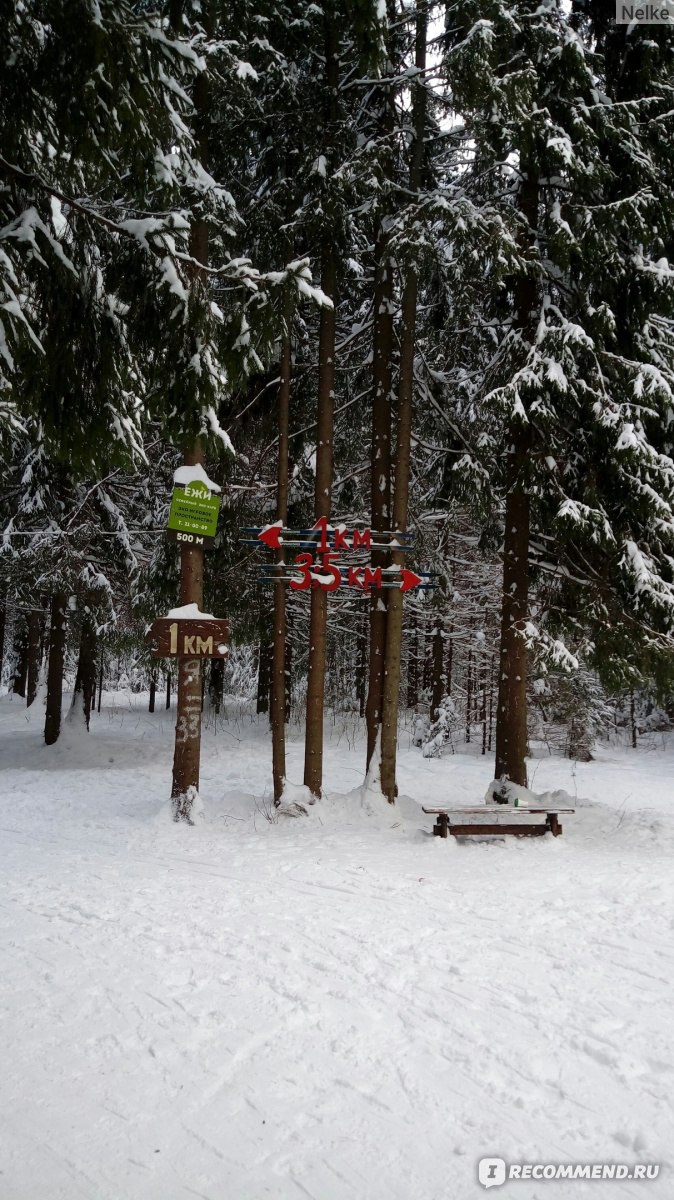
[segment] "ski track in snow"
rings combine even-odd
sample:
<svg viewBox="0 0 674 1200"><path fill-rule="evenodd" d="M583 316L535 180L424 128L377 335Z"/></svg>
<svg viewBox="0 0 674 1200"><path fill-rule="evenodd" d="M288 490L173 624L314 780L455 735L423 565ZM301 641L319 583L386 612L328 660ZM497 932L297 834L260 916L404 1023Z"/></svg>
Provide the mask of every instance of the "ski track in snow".
<svg viewBox="0 0 674 1200"><path fill-rule="evenodd" d="M243 719L205 733L202 778L205 818L194 829L172 825L165 800L170 780L172 719L142 711L143 697L112 697L89 735L67 729L57 748L42 747L38 720L7 698L0 700L1 872L0 911L0 1198L6 1200L466 1200L485 1195L475 1173L479 1157L499 1155L509 1161L660 1162L657 1182L511 1182L495 1193L520 1200L673 1198L674 1069L671 981L674 974L672 744L637 753L607 748L583 766L547 758L537 763L533 787L563 787L585 798L558 840L453 842L431 837L431 822L413 802L475 802L485 793L491 762L465 754L427 761L402 738L400 804L364 812L357 794L339 794L359 783L363 748L333 734L326 753L326 799L305 818L269 823L270 749L265 727ZM302 748L296 736L289 746L289 776L300 779Z"/></svg>

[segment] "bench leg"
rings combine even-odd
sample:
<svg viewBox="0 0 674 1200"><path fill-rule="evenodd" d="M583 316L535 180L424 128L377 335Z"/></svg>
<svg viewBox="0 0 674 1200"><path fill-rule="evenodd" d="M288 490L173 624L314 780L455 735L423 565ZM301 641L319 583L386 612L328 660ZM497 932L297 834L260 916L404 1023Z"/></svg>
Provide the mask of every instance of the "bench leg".
<svg viewBox="0 0 674 1200"><path fill-rule="evenodd" d="M558 818L558 815L554 813L548 813L547 824L550 831L555 837L562 835L563 828Z"/></svg>
<svg viewBox="0 0 674 1200"><path fill-rule="evenodd" d="M436 823L433 828L433 832L434 836L439 836L446 839L448 836L449 823L448 814L442 813L437 815Z"/></svg>

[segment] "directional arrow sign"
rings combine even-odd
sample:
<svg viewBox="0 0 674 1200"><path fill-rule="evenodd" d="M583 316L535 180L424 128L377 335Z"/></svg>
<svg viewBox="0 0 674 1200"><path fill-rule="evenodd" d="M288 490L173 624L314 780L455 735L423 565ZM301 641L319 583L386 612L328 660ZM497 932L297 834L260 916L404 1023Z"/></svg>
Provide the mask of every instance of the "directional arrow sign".
<svg viewBox="0 0 674 1200"><path fill-rule="evenodd" d="M411 570L407 569L401 569L401 591L404 592L414 589L426 581L423 578Z"/></svg>
<svg viewBox="0 0 674 1200"><path fill-rule="evenodd" d="M279 549L281 545L281 537L283 530L282 522L279 522L260 531L258 535L258 540L262 542L269 547L273 549Z"/></svg>

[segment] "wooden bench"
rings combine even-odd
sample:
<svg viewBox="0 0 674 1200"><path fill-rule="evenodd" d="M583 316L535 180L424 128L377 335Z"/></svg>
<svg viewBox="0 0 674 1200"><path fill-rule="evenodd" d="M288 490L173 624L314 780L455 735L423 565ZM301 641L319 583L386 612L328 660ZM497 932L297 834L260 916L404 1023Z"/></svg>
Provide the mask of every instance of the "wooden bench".
<svg viewBox="0 0 674 1200"><path fill-rule="evenodd" d="M490 835L541 836L549 832L554 836L560 836L563 831L558 814L573 814L575 809L557 807L554 811L546 808L529 807L508 805L486 805L468 808L421 808L424 813L437 816L432 834L446 839L450 833L454 836ZM524 819L532 815L546 818L533 823Z"/></svg>

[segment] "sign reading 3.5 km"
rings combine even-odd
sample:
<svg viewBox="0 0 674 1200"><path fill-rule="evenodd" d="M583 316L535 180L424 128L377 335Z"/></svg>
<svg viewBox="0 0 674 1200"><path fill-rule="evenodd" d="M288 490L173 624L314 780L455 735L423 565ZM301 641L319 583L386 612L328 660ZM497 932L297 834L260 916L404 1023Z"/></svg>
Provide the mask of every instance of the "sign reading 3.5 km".
<svg viewBox="0 0 674 1200"><path fill-rule="evenodd" d="M217 523L220 506L220 497L211 495L210 490L202 482L194 481L183 487L174 488L168 522L168 537L172 540L204 548L212 548L217 530Z"/></svg>

